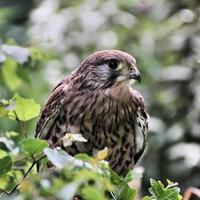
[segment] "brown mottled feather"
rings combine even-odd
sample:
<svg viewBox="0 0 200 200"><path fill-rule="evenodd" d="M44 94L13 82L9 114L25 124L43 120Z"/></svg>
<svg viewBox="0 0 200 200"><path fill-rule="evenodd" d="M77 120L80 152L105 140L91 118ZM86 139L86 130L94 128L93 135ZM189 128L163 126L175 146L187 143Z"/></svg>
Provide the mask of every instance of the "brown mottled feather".
<svg viewBox="0 0 200 200"><path fill-rule="evenodd" d="M48 140L52 146L59 145L69 153L73 155L77 153L82 152L90 154L107 146L109 150L108 160L112 168L117 172L122 175L128 172L135 164L141 156L144 150L146 143L146 137L148 126L148 118L145 109L144 100L139 92L131 88L127 83L127 72L134 67L133 70L137 71L135 60L132 56L124 52L113 50L107 50L95 53L90 56L70 75L64 79L55 87L44 108L37 124L35 136ZM64 147L60 141L66 132L80 133L89 141L86 143L75 143L69 147ZM122 68L118 70L109 69L107 62L114 59L123 64Z"/></svg>

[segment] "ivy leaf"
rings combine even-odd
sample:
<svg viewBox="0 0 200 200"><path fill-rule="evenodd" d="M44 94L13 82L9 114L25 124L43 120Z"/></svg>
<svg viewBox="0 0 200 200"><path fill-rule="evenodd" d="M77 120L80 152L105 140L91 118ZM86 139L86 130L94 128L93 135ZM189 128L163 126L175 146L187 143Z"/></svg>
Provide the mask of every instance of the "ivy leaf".
<svg viewBox="0 0 200 200"><path fill-rule="evenodd" d="M10 157L8 156L6 156L0 159L0 174L6 173L10 171L12 167L12 162Z"/></svg>
<svg viewBox="0 0 200 200"><path fill-rule="evenodd" d="M0 143L3 143L8 150L12 152L14 151L15 147L14 141L10 139L9 139L6 137L0 137Z"/></svg>
<svg viewBox="0 0 200 200"><path fill-rule="evenodd" d="M11 100L10 101L2 99L1 101L0 99L0 117L6 116L10 110L14 110L15 108L15 102Z"/></svg>
<svg viewBox="0 0 200 200"><path fill-rule="evenodd" d="M67 165L72 165L70 164L80 166L84 165L82 164L84 163L80 160L78 160L73 157L64 151L62 150L47 148L45 148L43 152L44 152L45 155L47 155L48 159L49 160L51 161L53 165L55 165L58 169L62 169L63 168Z"/></svg>
<svg viewBox="0 0 200 200"><path fill-rule="evenodd" d="M116 199L123 200L130 200L130 199L134 200L136 196L136 190L133 189L129 187L129 186L124 180L124 179L119 176L118 175L117 173L112 170L110 170L110 175L111 183L116 186L115 187L114 195L118 198Z"/></svg>
<svg viewBox="0 0 200 200"><path fill-rule="evenodd" d="M18 67L18 74L22 80L29 84L31 83L31 80L29 74L30 76L30 72L27 70L29 69L24 66L20 65Z"/></svg>
<svg viewBox="0 0 200 200"><path fill-rule="evenodd" d="M123 181L123 180L116 172L111 169L110 170L110 179L112 183L112 184L117 185L121 184Z"/></svg>
<svg viewBox="0 0 200 200"><path fill-rule="evenodd" d="M0 102L0 117L6 116L8 112L2 104Z"/></svg>
<svg viewBox="0 0 200 200"><path fill-rule="evenodd" d="M179 191L177 187L167 188L165 188L163 184L159 181L157 181L153 179L150 180L151 184L151 189L150 187L149 191L153 196L156 200L169 200L173 199L174 200L178 200L180 199L179 195Z"/></svg>
<svg viewBox="0 0 200 200"><path fill-rule="evenodd" d="M28 59L30 55L31 54L29 49L27 48L22 47L15 45L11 45L3 44L1 48L1 49L4 53L6 55L12 58L17 61L17 62L21 64L26 63L24 62L28 61Z"/></svg>
<svg viewBox="0 0 200 200"><path fill-rule="evenodd" d="M128 184L124 183L121 184L116 187L115 195L117 196L117 199L122 200L130 200L130 199L134 200L136 196L136 190L129 187Z"/></svg>
<svg viewBox="0 0 200 200"><path fill-rule="evenodd" d="M22 148L24 153L27 154L31 155L32 156L42 152L44 148L48 147L48 145L47 141L39 139L32 138L28 138L28 139L23 140L21 143Z"/></svg>
<svg viewBox="0 0 200 200"><path fill-rule="evenodd" d="M43 51L40 49L36 47L32 46L30 48L31 55L31 59L36 60L34 61L38 61L44 59L45 56Z"/></svg>
<svg viewBox="0 0 200 200"><path fill-rule="evenodd" d="M153 200L148 196L146 196L141 199L143 200Z"/></svg>
<svg viewBox="0 0 200 200"><path fill-rule="evenodd" d="M6 131L6 133L5 133L8 138L11 138L16 137L20 134L14 131Z"/></svg>
<svg viewBox="0 0 200 200"><path fill-rule="evenodd" d="M95 158L100 161L105 159L107 157L108 153L108 148L106 147L102 150L97 152L97 154Z"/></svg>
<svg viewBox="0 0 200 200"><path fill-rule="evenodd" d="M124 179L125 182L127 183L135 179L138 179L142 177L143 176L139 173L132 170L130 170L126 175Z"/></svg>
<svg viewBox="0 0 200 200"><path fill-rule="evenodd" d="M36 103L33 99L26 99L22 97L18 96L20 95L15 95L14 99L16 104L14 111L10 111L9 114L10 117L16 119L16 117L21 121L27 121L38 116L40 112L40 105Z"/></svg>
<svg viewBox="0 0 200 200"><path fill-rule="evenodd" d="M95 196L95 200L105 200L105 198L103 192L102 192L97 188L93 186L87 186L83 188L81 192L85 198L85 199L90 200L94 200L94 198Z"/></svg>
<svg viewBox="0 0 200 200"><path fill-rule="evenodd" d="M7 59L4 63L2 69L2 73L5 83L8 87L9 89L13 91L17 90L22 83L22 81L18 75L17 74L17 64L15 60L11 59Z"/></svg>
<svg viewBox="0 0 200 200"><path fill-rule="evenodd" d="M75 158L80 160L87 161L89 162L94 160L94 158L93 158L88 155L83 153L78 153L80 154L76 154L75 157Z"/></svg>
<svg viewBox="0 0 200 200"><path fill-rule="evenodd" d="M8 153L4 150L0 149L0 159L6 156L8 156Z"/></svg>

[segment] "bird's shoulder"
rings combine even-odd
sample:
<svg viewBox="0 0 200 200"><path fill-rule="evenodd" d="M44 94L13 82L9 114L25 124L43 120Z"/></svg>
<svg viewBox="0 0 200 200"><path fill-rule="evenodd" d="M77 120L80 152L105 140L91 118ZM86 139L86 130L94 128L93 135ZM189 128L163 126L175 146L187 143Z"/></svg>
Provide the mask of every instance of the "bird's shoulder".
<svg viewBox="0 0 200 200"><path fill-rule="evenodd" d="M140 117L142 120L143 121L148 124L148 121L149 117L147 112L146 109L145 101L143 97L137 90L131 89L130 88L131 95L137 107L137 117Z"/></svg>
<svg viewBox="0 0 200 200"><path fill-rule="evenodd" d="M130 92L133 99L133 100L137 106L142 108L145 109L145 102L143 96L140 94L141 93L136 90L131 88L130 87Z"/></svg>
<svg viewBox="0 0 200 200"><path fill-rule="evenodd" d="M141 156L145 148L146 144L147 135L148 129L149 120L149 116L146 110L145 102L143 97L137 90L133 90L132 88L131 93L134 101L137 106L136 118L135 123L135 129L136 147L135 161L137 162L137 161Z"/></svg>
<svg viewBox="0 0 200 200"><path fill-rule="evenodd" d="M56 85L52 91L52 92L47 101L41 113L38 121L36 127L35 137L40 137L44 130L49 128L53 122L56 117L59 113L65 101L65 99L67 96L67 94L71 87L70 80L70 76L68 76L65 78Z"/></svg>

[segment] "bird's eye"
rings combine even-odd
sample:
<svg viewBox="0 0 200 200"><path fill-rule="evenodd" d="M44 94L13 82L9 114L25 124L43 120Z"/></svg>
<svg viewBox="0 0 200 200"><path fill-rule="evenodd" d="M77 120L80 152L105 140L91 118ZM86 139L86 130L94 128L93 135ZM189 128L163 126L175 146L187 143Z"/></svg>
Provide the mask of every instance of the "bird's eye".
<svg viewBox="0 0 200 200"><path fill-rule="evenodd" d="M108 64L109 68L114 69L116 69L117 68L119 64L117 60L113 59L112 59L108 61Z"/></svg>

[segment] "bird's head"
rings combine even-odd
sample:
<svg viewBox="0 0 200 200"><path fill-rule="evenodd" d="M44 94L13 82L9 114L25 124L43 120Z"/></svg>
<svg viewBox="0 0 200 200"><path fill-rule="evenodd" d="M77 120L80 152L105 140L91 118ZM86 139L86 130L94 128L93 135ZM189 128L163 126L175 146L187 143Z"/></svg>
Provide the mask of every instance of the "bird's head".
<svg viewBox="0 0 200 200"><path fill-rule="evenodd" d="M109 89L117 87L121 86L120 85L125 87L130 85L131 80L136 80L140 81L140 79L141 79L139 70L137 69L136 62L135 58L133 57L129 54L125 52L116 50L103 50L90 55L89 57L84 60L78 69L79 74L84 74L84 78L82 78L82 87L92 88L103 89Z"/></svg>

